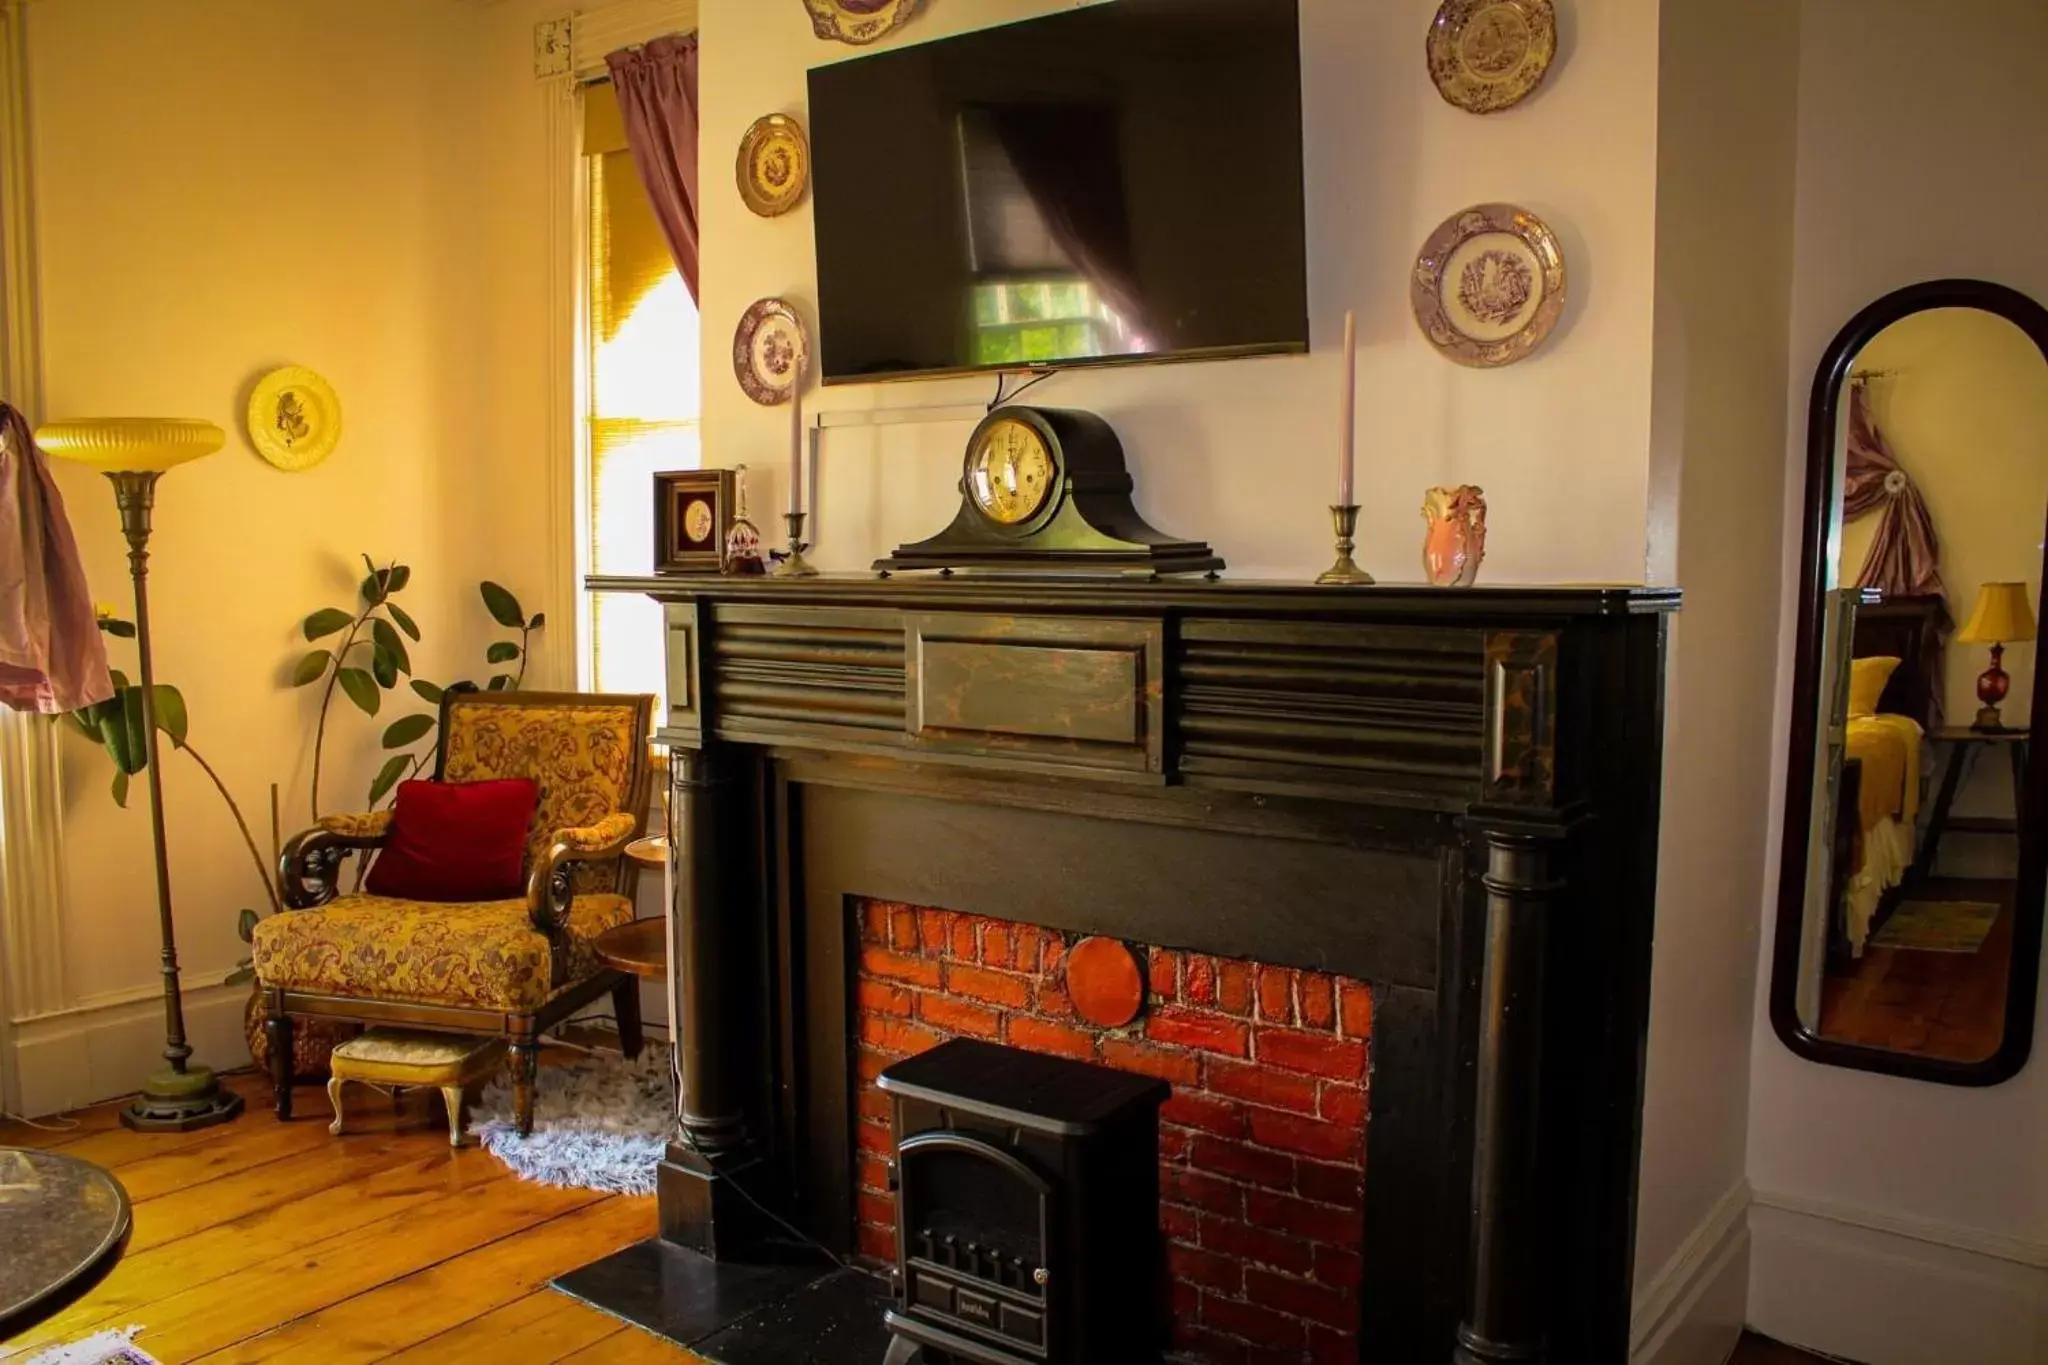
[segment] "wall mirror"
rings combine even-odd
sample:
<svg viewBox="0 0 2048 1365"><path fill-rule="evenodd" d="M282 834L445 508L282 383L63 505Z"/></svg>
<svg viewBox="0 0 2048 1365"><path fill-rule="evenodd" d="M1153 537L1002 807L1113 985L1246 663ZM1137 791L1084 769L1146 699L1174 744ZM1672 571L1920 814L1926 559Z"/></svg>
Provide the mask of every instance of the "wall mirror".
<svg viewBox="0 0 2048 1365"><path fill-rule="evenodd" d="M2048 747L2031 743L2031 722L2048 714L2048 670L2038 669L2035 641L2048 533L2048 310L2021 293L1986 282L1955 280L1916 285L1876 301L1848 323L1824 356L1812 390L1779 913L1770 1004L1774 1028L1792 1050L1817 1061L1962 1085L1992 1085L2016 1075L2028 1058L2038 983L2048 851Z"/></svg>

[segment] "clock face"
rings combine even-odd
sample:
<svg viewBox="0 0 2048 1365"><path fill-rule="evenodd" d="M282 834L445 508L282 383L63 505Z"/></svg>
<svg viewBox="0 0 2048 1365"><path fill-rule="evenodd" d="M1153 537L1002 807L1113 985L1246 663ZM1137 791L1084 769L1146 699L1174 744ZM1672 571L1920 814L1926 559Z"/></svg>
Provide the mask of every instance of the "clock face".
<svg viewBox="0 0 2048 1365"><path fill-rule="evenodd" d="M987 427L971 456L968 468L968 491L973 504L992 521L1003 526L1016 526L1034 517L1052 496L1058 467L1045 440L1035 428L1020 420L1001 420Z"/></svg>

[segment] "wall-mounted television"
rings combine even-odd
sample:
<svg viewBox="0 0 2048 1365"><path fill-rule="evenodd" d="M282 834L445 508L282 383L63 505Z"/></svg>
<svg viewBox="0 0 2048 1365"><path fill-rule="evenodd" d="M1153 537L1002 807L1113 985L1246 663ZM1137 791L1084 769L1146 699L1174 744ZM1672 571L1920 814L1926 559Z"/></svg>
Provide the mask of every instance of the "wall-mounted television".
<svg viewBox="0 0 2048 1365"><path fill-rule="evenodd" d="M809 79L822 368L828 384L992 371L1305 351L1308 345L1299 0L1116 0L813 69Z"/></svg>

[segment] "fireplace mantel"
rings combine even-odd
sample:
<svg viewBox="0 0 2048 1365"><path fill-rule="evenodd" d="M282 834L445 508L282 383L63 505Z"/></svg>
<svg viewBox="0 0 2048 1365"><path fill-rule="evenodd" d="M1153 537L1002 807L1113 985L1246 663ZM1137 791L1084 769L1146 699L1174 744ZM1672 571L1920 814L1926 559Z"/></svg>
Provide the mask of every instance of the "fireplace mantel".
<svg viewBox="0 0 2048 1365"><path fill-rule="evenodd" d="M751 1190L832 1246L851 1249L848 898L872 897L1357 977L1374 987L1360 1339L1376 1360L1622 1364L1627 1354L1660 791L1665 635L1676 592L1636 588L1339 589L1241 582L847 577L809 579L592 578L592 590L650 595L663 604L670 698L658 739L671 748L672 960L681 983L684 1131L662 1172L663 1235L718 1256L744 1255L755 1217L735 1188Z"/></svg>

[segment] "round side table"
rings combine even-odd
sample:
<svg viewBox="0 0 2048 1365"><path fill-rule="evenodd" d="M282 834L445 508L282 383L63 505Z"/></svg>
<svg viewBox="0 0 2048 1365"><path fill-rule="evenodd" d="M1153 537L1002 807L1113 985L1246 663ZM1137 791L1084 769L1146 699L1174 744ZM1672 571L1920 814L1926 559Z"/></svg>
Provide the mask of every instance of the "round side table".
<svg viewBox="0 0 2048 1365"><path fill-rule="evenodd" d="M91 1287L118 1260L131 1232L131 1205L123 1187L109 1172L88 1162L56 1152L0 1146L0 1245L7 1249L0 1257L0 1340L50 1316Z"/></svg>

